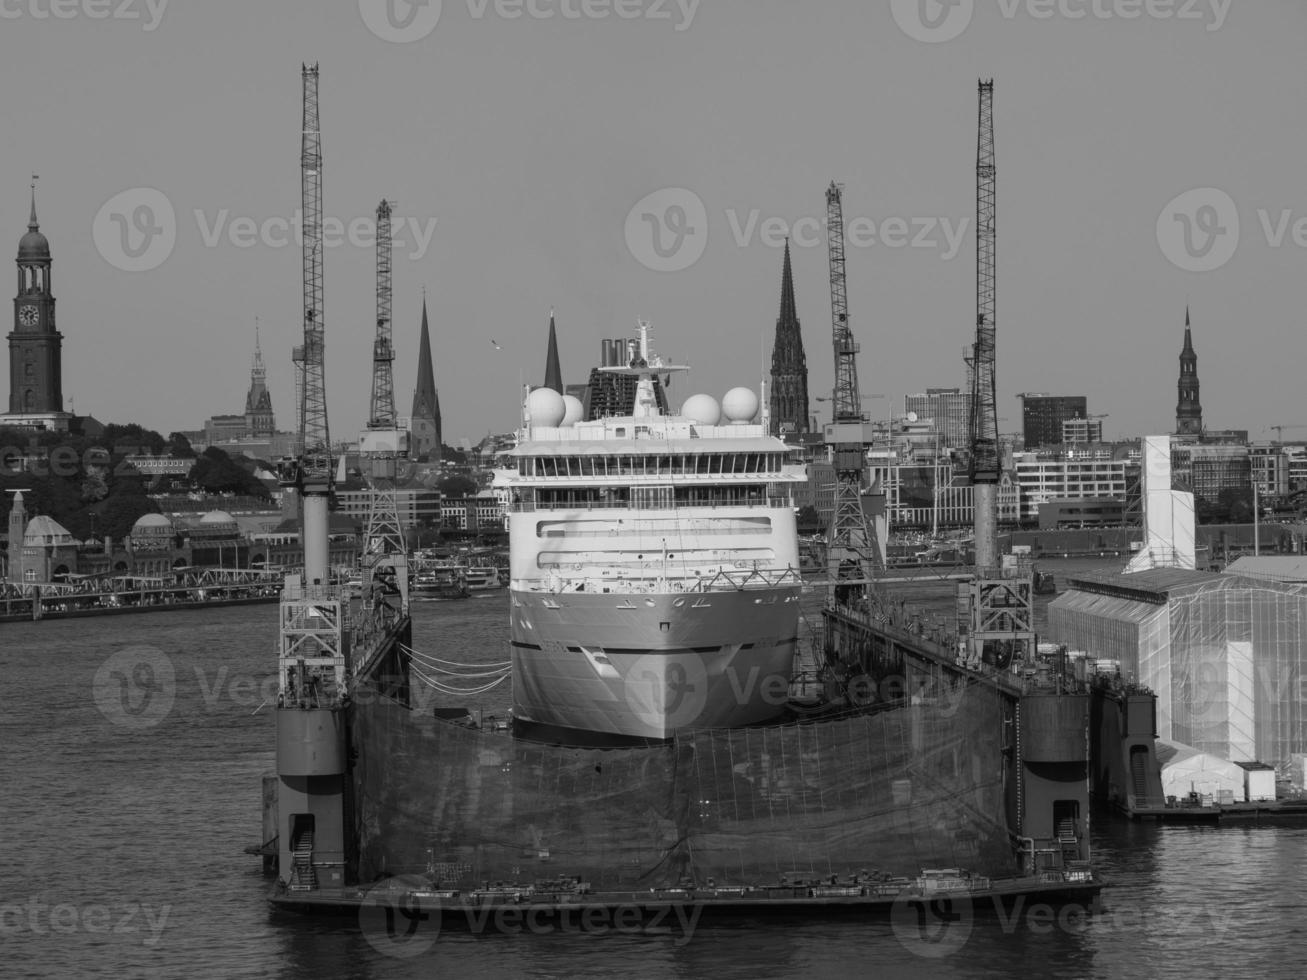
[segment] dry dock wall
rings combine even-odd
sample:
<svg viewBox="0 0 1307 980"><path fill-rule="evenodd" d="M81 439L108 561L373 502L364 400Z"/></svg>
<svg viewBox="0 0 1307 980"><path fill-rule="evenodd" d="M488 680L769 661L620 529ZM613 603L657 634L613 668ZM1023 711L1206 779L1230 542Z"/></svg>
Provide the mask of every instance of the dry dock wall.
<svg viewBox="0 0 1307 980"><path fill-rule="evenodd" d="M360 881L433 869L443 884L455 886L576 874L604 889L644 889L692 880L747 884L775 882L783 872L818 876L864 870L915 876L922 867L962 867L993 876L1015 874L1016 864L1004 810L1001 704L993 692L977 687L946 703L905 706L818 723L745 729L696 731L662 747L606 749L549 746L455 725L372 697L360 697L352 710Z"/></svg>

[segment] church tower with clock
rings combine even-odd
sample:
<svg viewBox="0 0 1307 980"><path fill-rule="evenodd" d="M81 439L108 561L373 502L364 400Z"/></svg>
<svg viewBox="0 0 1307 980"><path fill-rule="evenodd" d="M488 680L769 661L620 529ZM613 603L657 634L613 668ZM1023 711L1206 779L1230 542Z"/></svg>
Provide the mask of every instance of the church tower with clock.
<svg viewBox="0 0 1307 980"><path fill-rule="evenodd" d="M56 328L55 307L51 278L52 259L47 238L40 232L35 203L35 186L33 182L31 212L27 231L20 240L17 254L18 290L14 302L14 326L8 337L10 364L9 412L0 418L0 423L66 430L72 417L64 411L61 381L61 358L62 336Z"/></svg>

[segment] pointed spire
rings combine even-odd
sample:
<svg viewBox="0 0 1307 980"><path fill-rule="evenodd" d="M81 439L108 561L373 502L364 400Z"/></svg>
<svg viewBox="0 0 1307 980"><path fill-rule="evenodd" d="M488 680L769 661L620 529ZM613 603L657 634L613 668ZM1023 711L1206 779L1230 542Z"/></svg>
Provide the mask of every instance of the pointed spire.
<svg viewBox="0 0 1307 980"><path fill-rule="evenodd" d="M31 209L28 227L29 231L35 231L39 230L35 200L35 192L36 182L40 176L33 174L31 184Z"/></svg>
<svg viewBox="0 0 1307 980"><path fill-rule="evenodd" d="M412 444L410 450L418 458L426 456L437 462L441 458L443 439L438 393L435 385L432 352L425 294L423 300L417 378L412 404L411 417Z"/></svg>
<svg viewBox="0 0 1307 980"><path fill-rule="evenodd" d="M1182 351L1182 356L1189 355L1194 355L1195 353L1192 343L1189 306L1186 304L1184 344Z"/></svg>
<svg viewBox="0 0 1307 980"><path fill-rule="evenodd" d="M780 310L776 325L774 345L772 351L771 378L769 405L773 435L781 431L805 432L808 428L807 368L795 297L789 239L787 237L784 250Z"/></svg>
<svg viewBox="0 0 1307 980"><path fill-rule="evenodd" d="M423 299L418 362L418 371L411 415L415 417L428 418L435 412L436 400L436 392L427 308L425 298Z"/></svg>
<svg viewBox="0 0 1307 980"><path fill-rule="evenodd" d="M784 322L797 322L797 316L793 283L789 242L788 236L784 248L783 271L780 311L780 320Z"/></svg>
<svg viewBox="0 0 1307 980"><path fill-rule="evenodd" d="M551 388L560 394L564 392L557 344L554 312L552 307L550 313L548 341L544 382L545 387Z"/></svg>

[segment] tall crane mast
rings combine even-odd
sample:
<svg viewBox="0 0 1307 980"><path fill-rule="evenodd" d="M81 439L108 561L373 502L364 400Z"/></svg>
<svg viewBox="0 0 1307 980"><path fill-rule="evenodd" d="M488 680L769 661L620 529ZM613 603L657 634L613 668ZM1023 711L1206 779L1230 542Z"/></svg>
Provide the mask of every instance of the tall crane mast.
<svg viewBox="0 0 1307 980"><path fill-rule="evenodd" d="M997 488L1000 478L1000 451L998 442L995 367L996 354L995 255L996 244L995 163L993 119L993 82L979 81L979 114L976 168L976 287L977 291L976 336L972 358L972 398L970 424L971 478L974 488L976 565L981 568L992 568L998 564L997 543Z"/></svg>
<svg viewBox="0 0 1307 980"><path fill-rule="evenodd" d="M396 418L393 385L392 363L394 359L391 324L392 300L392 263L391 204L383 199L377 207L376 270L376 334L374 344L372 386L369 421L369 428L388 428L395 426Z"/></svg>
<svg viewBox="0 0 1307 980"><path fill-rule="evenodd" d="M884 565L872 523L868 521L862 491L866 446L871 438L861 411L855 355L860 349L853 339L849 323L846 288L844 226L842 215L842 188L833 180L826 192L827 224L835 366L835 386L832 399L833 419L825 431L836 476L834 504L827 545L828 599L838 603L846 600L853 584L841 584L840 580L869 583L873 569Z"/></svg>
<svg viewBox="0 0 1307 980"><path fill-rule="evenodd" d="M1033 581L1030 566L1014 563L1003 567L998 551L997 526L997 494L1001 471L996 395L995 243L995 164L993 118L993 81L979 81L979 116L976 167L977 303L975 340L971 350L970 369L972 400L970 423L970 471L974 495L975 577L959 584L959 610L965 607L968 656L976 663L984 661L1004 670L1016 659L1033 658L1035 635L1033 624Z"/></svg>
<svg viewBox="0 0 1307 980"><path fill-rule="evenodd" d="M383 199L377 207L376 268L376 332L373 351L372 389L368 425L358 440L364 474L369 486L369 511L362 557L364 585L369 587L375 581L390 594L399 596L403 607L407 607L406 544L398 516L397 497L399 468L408 455L408 431L399 429L394 400L392 366L394 357L391 326L392 298L392 262L391 203Z"/></svg>
<svg viewBox="0 0 1307 980"><path fill-rule="evenodd" d="M304 546L304 573L307 583L326 585L329 581L326 528L328 504L332 486L332 472L325 389L322 245L322 163L318 100L318 66L302 65L302 118L300 155L303 233L302 252L303 327L302 344L293 353L300 389L299 429L296 456L281 462L279 479L283 487L300 495L303 505L302 541Z"/></svg>
<svg viewBox="0 0 1307 980"><path fill-rule="evenodd" d="M855 356L860 349L853 339L848 318L847 292L846 288L844 226L842 215L842 187L833 181L826 192L835 379L832 405L834 422L861 422L862 418Z"/></svg>
<svg viewBox="0 0 1307 980"><path fill-rule="evenodd" d="M330 472L330 443L326 404L325 379L325 341L323 312L322 217L322 163L318 91L319 69L316 65L302 67L303 91L303 118L301 148L301 180L303 235L302 264L303 308L303 351L302 434L306 464L311 457L315 468L324 463Z"/></svg>

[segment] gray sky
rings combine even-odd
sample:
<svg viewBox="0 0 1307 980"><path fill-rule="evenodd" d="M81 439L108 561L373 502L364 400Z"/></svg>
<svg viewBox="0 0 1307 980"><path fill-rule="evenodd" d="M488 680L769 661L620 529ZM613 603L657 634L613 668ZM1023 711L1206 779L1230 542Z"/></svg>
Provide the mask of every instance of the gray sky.
<svg viewBox="0 0 1307 980"><path fill-rule="evenodd" d="M408 224L395 250L396 394L406 415L414 383L421 288L426 285L446 442L511 429L518 419L519 380L542 381L549 309L556 308L564 380L584 381L605 337L632 335L635 316L652 319L658 351L695 367L678 395L758 385L775 333L783 229L794 225L796 289L813 395L829 391L833 375L824 222L826 184L841 180L850 235L847 289L862 392L893 395L962 382L961 350L974 334L974 172L977 78L994 76L998 179L998 369L1000 432L1019 429L1018 390L1086 395L1112 437L1172 430L1185 302L1191 305L1206 425L1247 428L1304 423L1302 306L1307 260L1307 215L1307 7L1294 0L954 0L783 2L779 0L451 0L416 8L388 0L280 3L119 0L0 0L0 83L9 94L0 178L0 219L14 249L26 223L29 173L38 173L40 222L52 245L66 396L104 421L136 421L165 432L242 409L257 314L280 427L293 425L291 350L300 332L300 250L282 231L299 206L300 61L320 62L326 215L370 220L382 196L431 239L425 249ZM332 436L352 436L367 413L374 311L374 252L363 230L325 255L327 374ZM175 215L175 236L157 199L136 189L159 190ZM885 416L890 401L873 399L870 414Z"/></svg>

